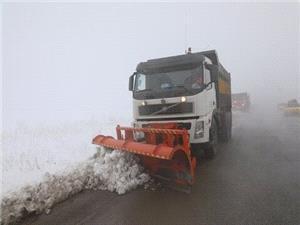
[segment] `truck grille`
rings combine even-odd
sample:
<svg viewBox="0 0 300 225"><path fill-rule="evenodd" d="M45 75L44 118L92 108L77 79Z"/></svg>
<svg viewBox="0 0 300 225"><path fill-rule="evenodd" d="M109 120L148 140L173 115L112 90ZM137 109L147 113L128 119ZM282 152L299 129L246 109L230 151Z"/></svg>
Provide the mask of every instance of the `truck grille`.
<svg viewBox="0 0 300 225"><path fill-rule="evenodd" d="M193 103L181 102L183 103L176 104L178 103L166 104L157 104L149 105L139 106L139 114L143 116L148 115L154 114L157 115L179 114L186 113L192 113L193 111ZM161 112L157 113L156 112L160 111L161 109Z"/></svg>
<svg viewBox="0 0 300 225"><path fill-rule="evenodd" d="M187 130L190 130L191 128L191 123L189 122L185 123L181 122L177 123L176 123L178 127L179 128L183 128ZM142 128L146 128L150 126L151 126L151 122L150 124L144 124L143 123Z"/></svg>

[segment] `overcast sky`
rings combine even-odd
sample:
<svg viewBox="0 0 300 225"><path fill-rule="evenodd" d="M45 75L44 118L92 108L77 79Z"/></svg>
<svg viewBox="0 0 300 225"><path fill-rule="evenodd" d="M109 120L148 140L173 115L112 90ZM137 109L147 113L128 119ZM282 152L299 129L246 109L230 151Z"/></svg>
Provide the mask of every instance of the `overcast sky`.
<svg viewBox="0 0 300 225"><path fill-rule="evenodd" d="M132 117L131 94L128 90L128 78L134 71L138 62L153 58L182 54L189 45L194 52L216 48L222 65L232 74L232 86L233 92L246 91L250 93L253 102L263 101L276 103L299 96L300 76L299 66L300 58L300 41L299 4L270 3L266 4L256 3L217 3L173 4L169 3L141 4L126 3L118 4L88 3L90 4L72 3L59 4L5 3L2 8L3 107L4 111L3 117L4 125L20 120L30 122L34 120L44 121L70 119L89 119L93 117L100 120L110 117Z"/></svg>

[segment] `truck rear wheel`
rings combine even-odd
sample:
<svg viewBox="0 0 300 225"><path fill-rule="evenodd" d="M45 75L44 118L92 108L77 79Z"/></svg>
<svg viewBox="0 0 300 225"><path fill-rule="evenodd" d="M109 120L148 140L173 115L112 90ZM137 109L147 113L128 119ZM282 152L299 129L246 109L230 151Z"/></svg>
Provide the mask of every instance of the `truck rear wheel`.
<svg viewBox="0 0 300 225"><path fill-rule="evenodd" d="M212 120L212 124L210 130L210 134L209 132L210 137L209 138L210 140L207 146L204 150L205 157L209 159L213 159L215 156L217 152L218 136L218 128L216 123L215 120Z"/></svg>

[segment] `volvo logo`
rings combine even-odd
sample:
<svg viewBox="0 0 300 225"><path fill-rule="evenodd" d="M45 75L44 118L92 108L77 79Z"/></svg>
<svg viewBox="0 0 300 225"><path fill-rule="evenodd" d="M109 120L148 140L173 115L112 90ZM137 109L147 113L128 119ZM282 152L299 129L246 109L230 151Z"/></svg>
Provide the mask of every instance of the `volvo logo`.
<svg viewBox="0 0 300 225"><path fill-rule="evenodd" d="M164 106L163 108L162 106L162 111L164 112L168 110L168 107Z"/></svg>
<svg viewBox="0 0 300 225"><path fill-rule="evenodd" d="M161 99L161 104L166 104L166 100L165 99Z"/></svg>

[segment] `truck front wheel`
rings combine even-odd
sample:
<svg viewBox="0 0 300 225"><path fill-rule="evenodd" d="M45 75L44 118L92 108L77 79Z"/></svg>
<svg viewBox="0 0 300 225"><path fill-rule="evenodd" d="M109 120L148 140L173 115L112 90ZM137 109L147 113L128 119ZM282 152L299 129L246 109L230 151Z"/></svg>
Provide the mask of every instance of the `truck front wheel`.
<svg viewBox="0 0 300 225"><path fill-rule="evenodd" d="M204 150L205 157L209 159L213 159L215 156L217 152L218 136L218 128L216 123L215 120L212 120L212 122L209 135L209 142Z"/></svg>

